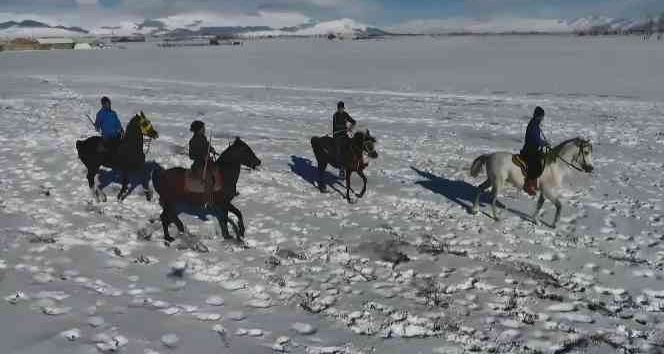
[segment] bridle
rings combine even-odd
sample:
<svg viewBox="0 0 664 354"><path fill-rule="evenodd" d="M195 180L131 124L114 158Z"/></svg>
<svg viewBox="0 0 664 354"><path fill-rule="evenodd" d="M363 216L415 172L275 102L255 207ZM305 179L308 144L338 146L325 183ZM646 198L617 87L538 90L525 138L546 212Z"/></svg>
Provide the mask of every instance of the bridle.
<svg viewBox="0 0 664 354"><path fill-rule="evenodd" d="M590 147L592 150L592 145L586 141L581 141L576 144L578 148L576 155L572 158L571 162L566 160L558 153L556 154L556 158L561 160L568 166L580 172L588 172L582 168L575 165L574 163L578 162L581 158L582 166L589 166L586 160L586 156L583 152L586 147Z"/></svg>

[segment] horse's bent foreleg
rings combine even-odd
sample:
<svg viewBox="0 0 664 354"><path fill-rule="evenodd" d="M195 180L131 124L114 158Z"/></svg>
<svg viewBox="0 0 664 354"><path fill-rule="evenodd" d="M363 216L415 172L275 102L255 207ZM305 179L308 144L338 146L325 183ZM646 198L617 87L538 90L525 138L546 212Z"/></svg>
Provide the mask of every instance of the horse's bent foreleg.
<svg viewBox="0 0 664 354"><path fill-rule="evenodd" d="M123 201L128 195L128 187L129 179L128 172L126 171L122 171L121 174L121 179L122 187L120 191L117 196L118 201Z"/></svg>
<svg viewBox="0 0 664 354"><path fill-rule="evenodd" d="M242 214L240 210L236 207L230 203L228 205L228 211L232 212L238 219L239 226L238 224L239 231L238 238L239 239L240 239L244 237L245 233L245 226Z"/></svg>
<svg viewBox="0 0 664 354"><path fill-rule="evenodd" d="M535 210L532 216L533 222L537 225L539 225L539 218L540 212L545 201L543 193L544 192L540 192L538 200L536 206Z"/></svg>
<svg viewBox="0 0 664 354"><path fill-rule="evenodd" d="M488 179L485 181L477 187L477 192L471 212L472 214L476 214L479 210L479 204L481 195L486 189L490 187L491 183Z"/></svg>
<svg viewBox="0 0 664 354"><path fill-rule="evenodd" d="M358 175L362 178L363 182L363 187L360 193L355 195L359 198L362 198L366 191L367 183L367 178L363 171L359 170L358 172L357 170Z"/></svg>

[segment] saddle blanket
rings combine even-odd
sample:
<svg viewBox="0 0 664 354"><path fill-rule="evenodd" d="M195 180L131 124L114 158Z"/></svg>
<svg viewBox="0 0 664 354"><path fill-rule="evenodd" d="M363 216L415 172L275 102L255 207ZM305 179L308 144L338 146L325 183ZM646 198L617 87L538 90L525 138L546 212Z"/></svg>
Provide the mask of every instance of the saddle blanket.
<svg viewBox="0 0 664 354"><path fill-rule="evenodd" d="M201 178L200 174L194 173L190 170L187 170L185 176L185 189L191 192L196 193L206 193L205 182ZM214 185L212 189L213 192L217 192L223 190L223 176L220 172L216 171L207 175L207 183L212 184L212 176L214 180Z"/></svg>

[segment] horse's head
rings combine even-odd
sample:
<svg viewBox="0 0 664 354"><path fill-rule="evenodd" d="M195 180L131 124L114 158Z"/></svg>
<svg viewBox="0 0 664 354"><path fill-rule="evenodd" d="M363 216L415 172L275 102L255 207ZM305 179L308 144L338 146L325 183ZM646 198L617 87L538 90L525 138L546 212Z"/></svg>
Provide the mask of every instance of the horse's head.
<svg viewBox="0 0 664 354"><path fill-rule="evenodd" d="M353 140L359 144L361 144L362 151L366 153L369 157L374 159L378 157L378 154L375 149L375 145L377 141L375 137L371 136L370 132L367 128L367 130L361 130L356 132L353 137Z"/></svg>
<svg viewBox="0 0 664 354"><path fill-rule="evenodd" d="M590 141L580 137L578 137L566 141L557 146L552 149L553 156L560 158L572 168L588 173L593 172L594 168L592 160L592 153L593 147Z"/></svg>
<svg viewBox="0 0 664 354"><path fill-rule="evenodd" d="M252 149L242 140L238 137L236 137L232 144L221 154L218 161L222 163L225 162L232 163L236 163L254 169L261 165L261 160L257 157Z"/></svg>
<svg viewBox="0 0 664 354"><path fill-rule="evenodd" d="M592 173L594 169L592 158L592 154L593 148L592 144L589 140L578 138L576 143L579 151L577 159L581 167L584 171L588 173Z"/></svg>
<svg viewBox="0 0 664 354"><path fill-rule="evenodd" d="M154 139L158 138L159 134L154 128L150 120L146 116L142 110L141 112L135 115L130 122L130 127L134 122L138 128L140 130L141 134L150 138Z"/></svg>

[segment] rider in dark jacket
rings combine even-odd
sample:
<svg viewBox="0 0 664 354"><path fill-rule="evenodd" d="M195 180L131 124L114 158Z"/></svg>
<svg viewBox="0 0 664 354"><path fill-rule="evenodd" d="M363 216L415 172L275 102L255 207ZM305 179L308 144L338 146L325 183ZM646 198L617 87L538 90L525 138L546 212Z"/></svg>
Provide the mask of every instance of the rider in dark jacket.
<svg viewBox="0 0 664 354"><path fill-rule="evenodd" d="M342 150L344 146L347 146L349 142L348 132L348 128L347 124L350 123L351 127L355 126L356 122L345 110L345 105L343 101L337 103L337 110L333 116L333 136L336 153L336 158L340 168L340 173L343 173L343 169L341 169Z"/></svg>
<svg viewBox="0 0 664 354"><path fill-rule="evenodd" d="M193 163L192 162L191 170L202 177L202 172L210 153L214 154L216 153L213 147L211 147L205 135L205 124L201 121L197 120L191 123L190 130L194 134L189 142L189 156Z"/></svg>
<svg viewBox="0 0 664 354"><path fill-rule="evenodd" d="M538 188L537 180L542 174L544 167L542 162L544 155L544 148L549 146L549 144L542 134L540 125L545 115L544 111L540 106L536 107L532 118L527 127L525 137L525 143L521 151L521 155L526 158L527 166L527 178L524 184L524 190L531 195L535 195Z"/></svg>

